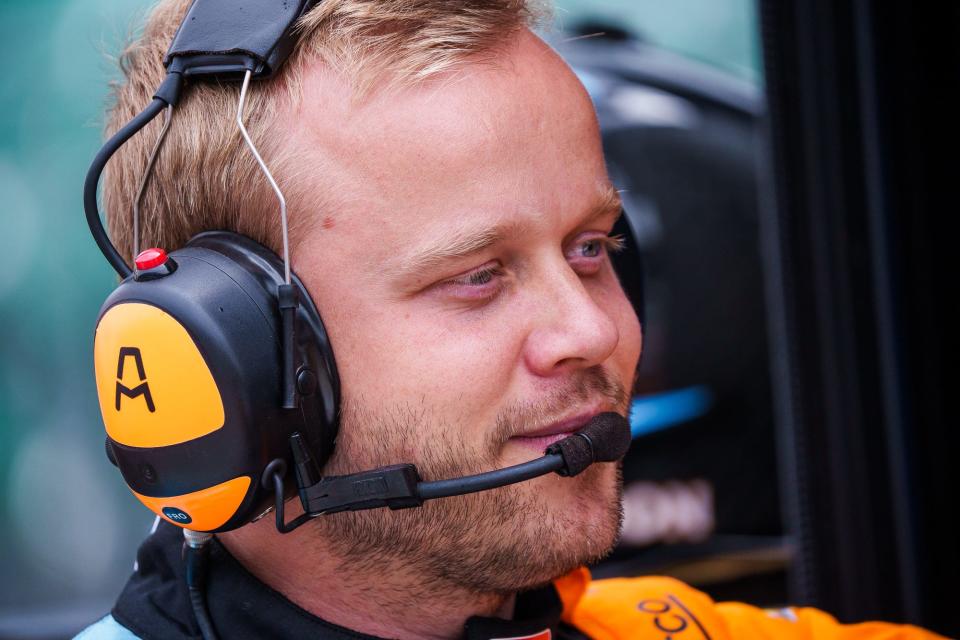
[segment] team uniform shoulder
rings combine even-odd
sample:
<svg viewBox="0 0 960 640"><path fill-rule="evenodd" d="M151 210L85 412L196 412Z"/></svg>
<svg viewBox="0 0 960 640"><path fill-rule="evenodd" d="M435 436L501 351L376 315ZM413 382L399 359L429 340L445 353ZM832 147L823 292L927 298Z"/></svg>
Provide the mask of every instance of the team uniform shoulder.
<svg viewBox="0 0 960 640"><path fill-rule="evenodd" d="M707 595L677 580L666 577L647 577L592 580L586 569L580 569L554 582L564 604L563 621L596 640L945 640L940 636L913 626L871 622L844 626L822 611L806 608L766 610L740 603L716 603Z"/></svg>
<svg viewBox="0 0 960 640"><path fill-rule="evenodd" d="M723 621L709 597L672 578L662 577L620 578L592 581L587 570L581 569L555 582L564 604L564 621L596 640L645 639L667 640L725 640L729 637L726 633Z"/></svg>

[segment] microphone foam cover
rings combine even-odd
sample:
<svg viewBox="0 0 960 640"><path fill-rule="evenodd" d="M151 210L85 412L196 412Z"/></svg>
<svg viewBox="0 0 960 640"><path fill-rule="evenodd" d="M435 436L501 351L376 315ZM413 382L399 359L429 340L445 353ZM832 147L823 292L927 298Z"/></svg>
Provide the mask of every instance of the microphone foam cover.
<svg viewBox="0 0 960 640"><path fill-rule="evenodd" d="M598 415L585 426L574 434L548 447L546 454L559 454L563 457L564 467L556 472L563 476L576 476L594 462L613 462L623 457L629 447L631 440L629 423L619 414L609 412Z"/></svg>
<svg viewBox="0 0 960 640"><path fill-rule="evenodd" d="M632 440L629 422L617 413L607 412L597 416L576 434L587 437L592 444L594 462L610 462L618 460L627 453Z"/></svg>

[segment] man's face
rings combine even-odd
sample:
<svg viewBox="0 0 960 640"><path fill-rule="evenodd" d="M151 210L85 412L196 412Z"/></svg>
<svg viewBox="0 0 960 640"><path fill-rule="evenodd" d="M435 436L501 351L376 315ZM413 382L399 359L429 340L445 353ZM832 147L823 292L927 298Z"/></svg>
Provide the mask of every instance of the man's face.
<svg viewBox="0 0 960 640"><path fill-rule="evenodd" d="M425 480L434 480L500 468L536 458L551 444L605 410L624 414L641 346L640 325L610 266L607 237L620 209L606 173L593 107L579 82L562 61L526 30L505 50L421 87L381 94L357 104L344 84L318 67L307 75L291 143L301 159L303 191L295 196L301 226L292 261L321 311L333 344L343 388L342 424L336 450L324 473L346 473L399 462L415 462ZM574 479L552 475L488 492L434 501L419 509L338 514L315 521L326 540L357 561L404 563L422 574L480 590L511 591L538 584L608 551L619 527L619 476L617 464L596 464Z"/></svg>

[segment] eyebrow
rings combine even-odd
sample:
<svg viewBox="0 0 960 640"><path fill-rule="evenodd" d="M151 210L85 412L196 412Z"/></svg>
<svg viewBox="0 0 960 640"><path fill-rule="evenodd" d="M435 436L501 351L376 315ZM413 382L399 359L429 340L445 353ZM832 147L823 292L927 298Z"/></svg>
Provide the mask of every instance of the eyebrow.
<svg viewBox="0 0 960 640"><path fill-rule="evenodd" d="M395 269L398 274L421 273L437 267L447 262L468 257L495 245L508 237L521 233L530 226L521 220L499 223L479 229L471 228L460 229L448 236L440 243L415 252L401 260ZM622 202L619 191L608 183L603 187L599 197L590 208L580 225L592 223L600 219L618 217L622 210Z"/></svg>

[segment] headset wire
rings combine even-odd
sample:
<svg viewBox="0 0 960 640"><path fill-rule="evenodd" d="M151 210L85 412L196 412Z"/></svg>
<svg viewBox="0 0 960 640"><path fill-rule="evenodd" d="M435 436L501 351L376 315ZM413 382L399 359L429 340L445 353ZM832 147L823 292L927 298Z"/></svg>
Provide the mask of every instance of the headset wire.
<svg viewBox="0 0 960 640"><path fill-rule="evenodd" d="M291 272L289 252L287 209L285 198L273 176L250 137L243 120L243 112L252 74L251 70L247 70L244 76L237 108L236 121L239 129L244 140L278 199L280 210L284 271L284 280L287 285L291 285Z"/></svg>
<svg viewBox="0 0 960 640"><path fill-rule="evenodd" d="M86 218L90 231L102 253L121 278L126 278L133 272L111 241L100 217L98 201L98 188L100 178L106 165L119 148L169 106L175 105L180 93L183 81L180 73L169 73L164 81L157 90L151 103L142 111L113 135L96 154L85 178L83 199Z"/></svg>
<svg viewBox="0 0 960 640"><path fill-rule="evenodd" d="M134 267L136 270L135 259L140 253L140 212L141 202L153 170L160 149L169 129L172 118L173 105L167 105L163 127L149 157L146 169L140 183L133 207L133 222L132 255L134 259Z"/></svg>
<svg viewBox="0 0 960 640"><path fill-rule="evenodd" d="M183 529L185 541L183 549L189 598L203 640L217 640L218 637L210 617L205 595L206 585L207 558L209 551L209 544L213 534Z"/></svg>

